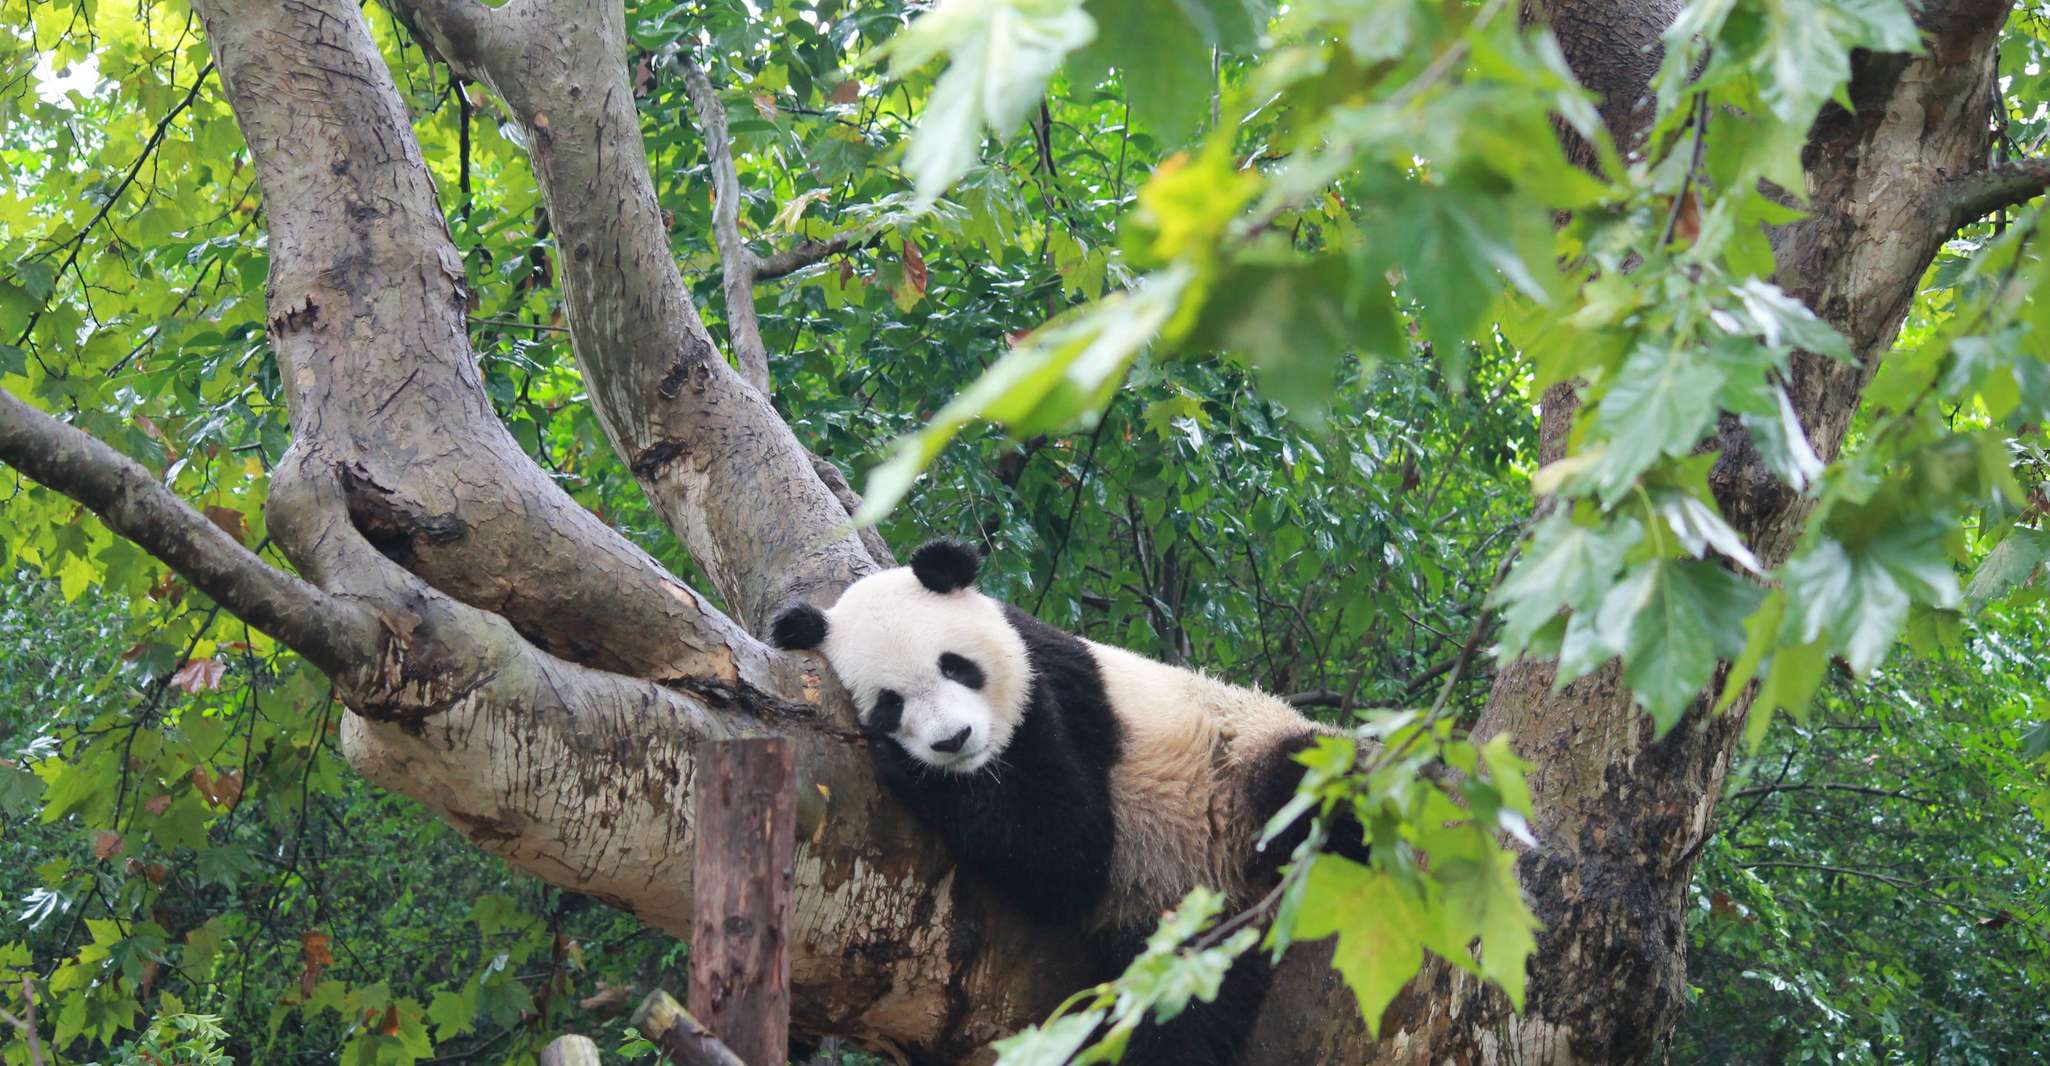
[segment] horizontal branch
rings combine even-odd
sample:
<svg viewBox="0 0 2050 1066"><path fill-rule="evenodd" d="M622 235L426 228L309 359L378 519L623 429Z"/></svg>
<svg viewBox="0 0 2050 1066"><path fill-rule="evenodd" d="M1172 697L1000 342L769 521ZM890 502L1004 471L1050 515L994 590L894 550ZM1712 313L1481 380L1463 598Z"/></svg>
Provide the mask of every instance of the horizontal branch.
<svg viewBox="0 0 2050 1066"><path fill-rule="evenodd" d="M360 659L375 644L377 624L368 612L337 599L295 576L272 567L168 489L138 463L82 431L33 408L0 389L0 461L82 504L114 530L173 568L197 588L241 618L299 652L330 673Z"/></svg>
<svg viewBox="0 0 2050 1066"><path fill-rule="evenodd" d="M2050 189L2050 158L2030 158L1996 163L1984 169L1954 178L1938 189L1938 195L1951 214L1953 228L1967 225L2000 209L2024 203Z"/></svg>
<svg viewBox="0 0 2050 1066"><path fill-rule="evenodd" d="M1903 790L1892 790L1838 783L1797 783L1752 786L1738 790L1732 794L1733 798L1740 798L1777 793L1805 791L1839 791L1885 798L1905 799L1920 802L1934 802L1925 795Z"/></svg>
<svg viewBox="0 0 2050 1066"><path fill-rule="evenodd" d="M757 282L779 279L834 256L866 246L875 241L880 234L880 227L869 225L856 227L821 240L808 239L789 249L758 258L755 266L754 277Z"/></svg>

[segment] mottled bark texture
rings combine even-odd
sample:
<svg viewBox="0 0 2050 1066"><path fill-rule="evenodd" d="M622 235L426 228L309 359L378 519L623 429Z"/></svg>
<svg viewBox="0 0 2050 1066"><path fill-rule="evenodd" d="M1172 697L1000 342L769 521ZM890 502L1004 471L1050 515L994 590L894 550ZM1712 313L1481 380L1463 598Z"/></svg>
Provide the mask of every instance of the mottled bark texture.
<svg viewBox="0 0 2050 1066"><path fill-rule="evenodd" d="M1685 891L1713 822L1748 700L1719 717L1706 712L1721 685L1718 677L1679 726L1659 740L1612 668L1553 692L1554 663L1524 662L1502 669L1474 734L1508 732L1535 769L1530 776L1539 846L1524 853L1519 870L1543 929L1531 967L1526 1011L1514 1016L1498 994L1441 965L1432 965L1389 1011L1386 1040L1369 1043L1328 978L1298 970L1262 1032L1261 1062L1611 1063L1658 1058L1684 1005ZM1986 175L1997 34L2008 4L1965 1L1926 5L1917 15L1929 42L1926 56L1856 54L1848 111L1832 106L1817 120L1804 155L1811 216L1774 234L1778 283L1845 334L1859 360L1849 365L1797 352L1789 379L1789 393L1817 454L1835 457L1863 390L1893 341L1925 269L1956 224L2043 187L2022 167ZM1653 41L1679 5L1560 0L1549 11L1577 75L1599 94L1621 144L1643 128L1642 87L1657 61L1619 43ZM1787 558L1811 503L1771 477L1741 426L1726 418L1711 483L1725 514L1769 566ZM1561 455L1574 396L1564 387L1548 395L1540 450ZM1326 1007L1303 1012L1304 997L1321 994ZM1301 1027L1288 1022L1304 1017L1336 1020Z"/></svg>
<svg viewBox="0 0 2050 1066"><path fill-rule="evenodd" d="M1032 1017L1078 979L1063 933L1031 929L956 880L942 850L881 796L843 694L809 662L774 653L565 495L516 447L487 404L466 332L467 285L398 94L354 4L339 0L203 0L199 5L229 98L252 147L271 229L270 327L292 410L294 445L272 482L271 526L280 544L319 591L374 618L374 634L336 674L354 711L343 732L350 762L373 781L421 799L480 845L555 883L602 898L680 936L690 929L694 753L703 740L773 731L790 736L798 766L798 852L790 946L796 1025L951 1058ZM618 5L520 1L499 9L453 3L428 12L447 55L468 66L496 56L522 80L494 83L526 124L559 241L576 351L613 438L726 600L752 625L792 596L826 596L876 563L845 530L846 512L770 405L719 358L669 257L625 80L623 16ZM1015 968L1031 944L1047 964Z"/></svg>
<svg viewBox="0 0 2050 1066"><path fill-rule="evenodd" d="M333 677L350 708L344 751L366 778L419 799L481 846L558 885L598 897L682 936L691 918L692 788L702 743L772 733L789 737L798 773L790 978L797 1031L842 1034L925 1061L953 1061L1045 1011L1081 979L1073 931L1033 928L995 906L878 790L847 702L816 662L772 653L748 634L787 601L826 598L888 556L846 530L846 483L808 454L767 402L759 360L750 384L720 356L670 256L628 85L622 6L605 0L392 0L460 72L497 92L524 128L556 237L575 352L611 441L710 579L731 618L561 493L496 422L465 332L469 287L392 79L350 0L195 0L262 183L270 235L269 321L295 438L271 485L270 528L302 576L274 572L109 450L11 400L0 404L0 459L75 497L238 614L304 653ZM1397 1002L1377 1043L1314 949L1297 951L1283 969L1253 1044L1253 1062L1609 1062L1654 1058L1681 1008L1683 894L1729 764L1736 720L1696 714L1659 742L1608 671L1553 693L1549 664L1505 668L1478 731L1509 731L1532 762L1540 844L1521 864L1544 930L1523 1016L1462 976L1434 965ZM1850 111L1832 109L1815 125L1808 158L1813 216L1775 235L1780 283L1849 335L1861 361L1851 367L1798 356L1789 387L1818 453L1831 455L1933 252L1960 219L2041 188L2038 170L1986 171L1986 119L2002 3L1957 0L1925 8L1926 56L1858 55ZM1623 143L1644 126L1642 94L1672 1L1556 0L1543 10ZM1713 482L1728 514L1768 562L1785 558L1806 504L1764 475L1746 438L1729 426ZM859 237L759 258L723 233L721 249L755 276L774 276ZM1557 455L1573 397L1562 389L1547 404L1542 447Z"/></svg>

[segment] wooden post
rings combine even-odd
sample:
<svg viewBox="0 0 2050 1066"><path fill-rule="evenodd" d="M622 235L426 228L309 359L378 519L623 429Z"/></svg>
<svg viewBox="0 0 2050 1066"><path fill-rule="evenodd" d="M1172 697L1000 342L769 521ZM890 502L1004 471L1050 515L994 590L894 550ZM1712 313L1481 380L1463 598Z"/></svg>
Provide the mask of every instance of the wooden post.
<svg viewBox="0 0 2050 1066"><path fill-rule="evenodd" d="M541 1053L538 1059L539 1066L601 1066L599 1053L594 1041L580 1035L565 1035L550 1043Z"/></svg>
<svg viewBox="0 0 2050 1066"><path fill-rule="evenodd" d="M697 793L690 981L687 1001L694 1015L749 1066L783 1066L787 1061L789 1010L787 923L794 861L794 759L788 740L771 736L705 744L694 786Z"/></svg>

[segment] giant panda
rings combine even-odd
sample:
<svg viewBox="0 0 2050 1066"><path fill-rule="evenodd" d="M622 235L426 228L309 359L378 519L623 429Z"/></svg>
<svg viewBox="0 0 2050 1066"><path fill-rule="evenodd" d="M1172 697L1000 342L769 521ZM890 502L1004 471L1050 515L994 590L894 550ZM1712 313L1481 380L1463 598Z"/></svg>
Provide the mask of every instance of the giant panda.
<svg viewBox="0 0 2050 1066"><path fill-rule="evenodd" d="M1291 758L1325 731L1280 699L1068 634L974 588L982 557L970 544L940 539L918 548L907 565L866 576L848 587L829 610L798 604L777 615L771 640L783 649L819 651L854 701L882 781L898 800L944 840L956 861L1016 908L1039 920L1086 923L1101 978L1113 977L1134 957L1162 915L1198 884L1222 892L1236 909L1258 897L1289 853L1289 843L1256 849L1260 829L1291 797L1304 769ZM1235 1060L1270 979L1257 949L1240 959L1214 1004L1193 1003L1174 1022L1140 1029L1124 1059L1135 1066L1222 1066Z"/></svg>

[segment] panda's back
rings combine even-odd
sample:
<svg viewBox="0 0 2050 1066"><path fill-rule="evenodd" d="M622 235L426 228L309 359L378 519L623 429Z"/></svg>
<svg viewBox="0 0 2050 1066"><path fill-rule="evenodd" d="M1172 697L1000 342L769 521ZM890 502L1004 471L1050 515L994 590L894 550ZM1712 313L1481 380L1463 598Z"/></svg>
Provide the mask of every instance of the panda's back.
<svg viewBox="0 0 2050 1066"><path fill-rule="evenodd" d="M1262 817L1257 786L1278 755L1316 728L1285 702L1266 694L1164 664L1116 647L1084 642L1097 662L1109 704L1122 733L1119 760L1109 778L1117 842L1112 855L1111 890L1096 920L1102 926L1151 925L1161 911L1177 904L1198 883L1242 901Z"/></svg>

